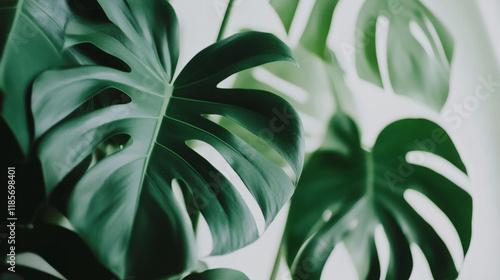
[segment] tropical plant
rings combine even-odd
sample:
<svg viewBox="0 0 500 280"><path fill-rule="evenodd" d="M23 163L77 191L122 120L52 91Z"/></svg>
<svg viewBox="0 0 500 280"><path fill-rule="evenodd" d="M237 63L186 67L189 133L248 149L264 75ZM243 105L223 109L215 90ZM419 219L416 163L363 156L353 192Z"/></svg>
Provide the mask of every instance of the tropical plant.
<svg viewBox="0 0 500 280"><path fill-rule="evenodd" d="M213 254L225 254L255 241L259 236L253 216L232 182L196 150L192 143L198 140L216 148L241 179L259 205L268 226L293 192L295 179L290 179L282 169L234 134L212 122L208 116L219 115L235 122L250 132L263 137L273 149L285 159L294 171L294 178L299 178L303 160L301 124L293 109L286 101L267 92L247 89L221 89L216 86L229 75L248 68L278 60L293 61L288 48L273 35L255 32L242 33L220 41L197 54L172 83L179 50L177 20L174 11L168 2L163 0L137 1L98 1L97 10L104 16L96 17L74 12L62 1L56 9L65 12L63 20L54 19L39 33L45 41L33 45L53 49L62 61L37 61L38 68L23 73L19 84L26 86L16 92L8 86L16 80L4 65L2 88L7 92L6 103L13 103L9 107L24 108L24 95L30 80L40 71L45 71L33 81L31 104L34 122L34 141L43 172L47 195L104 266L123 278L130 275L148 279L183 274L197 268L193 227L187 215L195 216L200 211L211 229L214 243ZM19 1L6 45L2 65L18 64L8 51L15 52L15 32L24 19L31 23L38 13L48 14L37 1ZM29 149L29 127L20 115L30 116L18 111L16 115L5 112L4 117L12 127L19 123L24 125L14 131L26 154ZM186 211L174 195L172 184L175 179L188 203ZM28 49L29 55L36 55L35 51Z"/></svg>
<svg viewBox="0 0 500 280"><path fill-rule="evenodd" d="M442 175L422 165L408 162L407 158L409 153L417 151L432 153L447 160L462 172L466 171L457 151L446 132L434 123L423 119L405 119L392 123L381 132L371 150L367 151L361 147L358 129L350 118L340 113L333 116L324 145L311 155L292 201L283 240L283 251L292 268L292 275L301 279L320 279L322 270L334 247L342 241L349 252L361 279L380 279L381 270L375 243L375 230L381 224L389 242L390 256L386 279L409 279L413 267L410 244L415 243L420 247L428 261L435 279L455 279L458 274L449 250L433 227L412 208L404 196L408 190L414 190L424 195L444 212L455 228L460 238L464 254L468 250L471 237L472 199L467 192Z"/></svg>
<svg viewBox="0 0 500 280"><path fill-rule="evenodd" d="M330 94L334 96L336 110L327 128L323 144L309 156L297 189L293 196L285 230L272 277L277 277L281 256L285 257L294 279L320 279L326 262L337 245L342 242L349 252L360 279L379 279L382 270L374 238L376 228L382 227L389 241L390 258L385 279L409 279L413 265L410 244L416 243L424 253L435 279L452 279L457 277L458 272L449 250L434 228L413 209L404 197L407 190L415 190L427 197L447 216L457 231L464 256L469 248L471 238L472 200L470 195L445 177L424 166L408 162L406 158L411 151L423 151L435 154L449 161L464 173L465 168L453 144L444 130L434 123L423 119L403 119L388 125L379 135L372 149L363 148L356 123L345 113L356 114L345 95L350 93L342 79L342 71L333 52L328 49L327 39L337 1L316 0L299 43L323 62L330 71L323 71L331 83ZM354 50L359 77L382 87L381 70L377 54L376 31L380 26L379 17L385 17L389 20L387 50L387 60L389 79L395 93L408 96L425 103L435 110L440 110L448 97L449 71L453 49L452 39L440 22L427 8L417 1L378 1L366 0L358 14ZM271 1L288 33L293 22L299 1L275 0ZM324 100L322 91L309 91L309 100ZM322 71L321 66L305 71L315 73ZM311 106L308 111L315 115L317 106ZM299 111L308 108L298 104ZM307 84L317 87L318 83ZM288 79L293 82L301 79Z"/></svg>
<svg viewBox="0 0 500 280"><path fill-rule="evenodd" d="M357 21L355 50L357 71L360 77L379 86L389 86L383 84L380 58L377 57L377 48L376 38L377 30L381 23L377 21L384 17L388 22L387 47L386 52L387 59L386 63L390 84L395 93L413 98L426 104L437 111L441 110L447 99L449 88L450 66L453 54L453 41L450 35L439 20L419 1L411 0L394 1L388 0L367 0L361 8Z"/></svg>
<svg viewBox="0 0 500 280"><path fill-rule="evenodd" d="M455 279L460 269L440 231L408 200L408 194L418 194L438 208L451 223L460 242L461 256L466 256L471 242L472 199L470 194L440 169L415 160L412 156L440 158L465 178L468 171L446 129L422 116L399 119L385 125L372 144L362 143L363 126L358 114L357 98L361 95L350 87L338 51L348 51L355 57L353 72L370 87L408 97L438 113L447 102L454 49L454 40L443 23L419 0L365 0L357 16L353 45L332 46L329 40L340 4L338 0L314 0L296 45L286 46L300 22L300 0L269 0L282 24L284 43L271 33L244 30L226 37L231 13L239 1L219 0L216 5L228 5L215 43L204 47L181 68L177 66L183 49L177 12L168 0L8 0L0 1L0 87L2 120L0 126L9 144L2 146L2 166L16 165L20 173L17 192L20 204L16 252L31 252L43 258L49 265L18 263L16 272L25 279L162 279L177 280L254 279L241 272L205 263L196 250L204 231L197 226L206 222L213 245L211 256L228 254L253 243L263 234L256 212L262 213L264 228L268 227L291 197L290 205L271 280L284 271L294 279L321 279L333 250L344 244L360 279L408 279L414 270L414 243L422 251L434 279ZM377 232L387 237L389 261L386 268L381 261L384 249L375 241Z"/></svg>
<svg viewBox="0 0 500 280"><path fill-rule="evenodd" d="M354 113L355 109L350 93L343 78L344 72L340 66L335 55L327 47L327 40L334 11L338 1L320 0L315 3L304 29L297 44L293 49L293 55L300 67L292 69L286 65L277 63L268 65L255 69L245 71L239 74L234 86L243 87L255 87L265 90L272 90L282 97L288 100L297 111L305 124L304 129L306 139L307 151L319 147L318 141L324 134L324 130L333 112L342 105L344 110ZM298 1L290 1L271 1L283 21L284 28L289 31L292 19L289 14L293 14ZM273 76L289 85L284 87L267 77Z"/></svg>

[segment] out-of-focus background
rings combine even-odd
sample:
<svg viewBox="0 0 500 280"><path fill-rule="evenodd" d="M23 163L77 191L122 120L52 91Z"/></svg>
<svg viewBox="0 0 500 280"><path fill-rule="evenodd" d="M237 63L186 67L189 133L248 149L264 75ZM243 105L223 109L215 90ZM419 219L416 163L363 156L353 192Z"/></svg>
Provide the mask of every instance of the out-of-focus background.
<svg viewBox="0 0 500 280"><path fill-rule="evenodd" d="M371 147L381 129L392 121L407 117L421 117L433 120L446 129L457 147L468 170L469 178L455 177L457 183L467 189L474 198L472 237L470 249L464 261L459 241L448 220L426 200L410 194L409 200L415 208L437 231L451 249L453 258L458 265L463 264L459 279L500 279L500 185L500 144L500 132L497 128L500 104L500 73L499 68L500 40L499 25L500 3L492 0L462 0L422 1L442 22L454 39L454 55L450 71L450 92L445 105L440 113L408 98L397 95L388 87L382 89L359 78L355 66L354 55L356 19L364 0L341 0L336 8L327 44L335 54L344 71L347 90L353 94L356 106L353 110L357 116L364 146ZM179 17L181 32L181 55L178 70L182 68L198 51L215 42L229 0L171 0ZM288 37L278 16L267 0L236 0L226 29L225 36L247 29L271 32L286 42L292 49L296 46L314 4L314 0L301 0ZM286 220L287 206L258 241L247 247L225 256L210 256L203 259L211 267L232 267L245 273L253 280L269 279L274 263ZM356 272L343 246L337 246L327 263L321 279L358 279ZM302 120L307 134L306 148L309 153L317 148L323 136L322 121L303 114ZM306 89L297 88L264 70L258 70L251 73L256 77L278 88L290 88L300 100L301 94L308 94ZM411 279L432 279L426 260L417 246L412 246L414 264ZM206 256L210 252L211 242L208 233L208 227L201 222L200 246L199 253ZM387 32L387 20L382 17L378 19L377 46L385 50ZM477 90L487 88L491 94L475 106L466 106ZM330 116L334 111L333 100L325 100L318 115ZM387 240L379 234L376 238L377 248L387 247ZM276 279L283 280L292 278L283 268ZM436 160L428 159L428 165L439 169L441 164ZM460 115L457 111L457 106L472 108ZM387 262L387 252L381 251L381 263ZM236 80L232 77L225 81L224 85L231 85ZM441 168L444 173L453 171L445 167ZM381 69L388 67L381 62ZM376 54L384 57L384 51Z"/></svg>

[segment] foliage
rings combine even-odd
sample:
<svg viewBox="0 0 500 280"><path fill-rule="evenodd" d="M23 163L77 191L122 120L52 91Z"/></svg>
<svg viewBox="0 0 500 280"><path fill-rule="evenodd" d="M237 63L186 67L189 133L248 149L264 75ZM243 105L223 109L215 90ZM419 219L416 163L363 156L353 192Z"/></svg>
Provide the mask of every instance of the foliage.
<svg viewBox="0 0 500 280"><path fill-rule="evenodd" d="M258 69L254 69L240 73L235 82L235 86L242 87L255 87L265 90L272 90L282 97L289 101L298 112L305 125L304 131L309 150L315 147L317 140L323 136L324 130L334 110L339 108L341 102L344 110L354 113L355 110L351 94L344 80L344 72L337 60L335 54L328 49L326 44L334 11L338 1L320 0L315 3L298 43L293 49L293 55L300 68L292 68L282 63L266 65ZM282 18L284 27L289 31L289 26L283 17L288 17L294 13L293 9L294 1L271 1L272 5L276 8L278 13ZM265 79L266 74L275 78L273 79ZM272 80L279 80L279 84Z"/></svg>
<svg viewBox="0 0 500 280"><path fill-rule="evenodd" d="M199 216L207 221L213 240L213 255L226 254L254 242L260 235L246 199L255 199L267 227L293 194L290 210L273 277L283 254L294 278L319 280L328 257L339 243L344 243L361 279L379 279L381 270L374 233L382 227L389 242L390 259L386 279L409 279L413 266L410 244L419 245L435 279L451 279L459 275L449 249L433 227L405 199L410 190L426 197L446 215L457 232L465 256L471 240L472 196L442 174L407 159L415 150L440 157L465 174L467 170L445 129L426 119L405 119L389 124L379 135L371 150L362 147L356 122L347 115L356 116L354 99L344 77L344 71L327 43L338 0L316 0L298 44L291 50L273 35L252 31L240 32L203 49L182 70L176 68L181 49L177 15L167 0L7 0L0 2L0 64L1 130L6 132L8 148L2 147L2 166L15 162L21 174L32 174L19 182L31 186L18 192L26 208L20 214L19 252L36 252L67 279L129 279L130 274L141 279L249 279L243 273L229 269L200 270L195 238ZM354 51L358 77L397 94L413 98L439 112L448 96L454 41L440 20L418 0L365 0L357 18ZM270 0L288 34L296 18L299 0ZM29 279L59 279L32 267L18 266L19 276ZM203 153L202 146L213 147L236 177L227 176L215 159ZM224 35L233 4L230 0L217 39ZM301 120L305 125L306 143L317 151L305 155ZM223 88L218 85L234 74L238 74L232 88ZM381 50L378 38L387 26L387 49ZM65 216L55 223L48 205L52 205ZM242 182L252 197L242 196L238 181ZM309 159L301 177L304 155ZM327 134L322 145L313 142Z"/></svg>
<svg viewBox="0 0 500 280"><path fill-rule="evenodd" d="M384 0L365 0L357 18L355 39L354 46L347 46L355 52L357 70L359 77L381 87L388 87L383 82L382 75L387 74L392 89L395 93L409 97L422 102L437 111L442 108L447 99L449 90L450 66L453 54L453 41L451 36L439 19L427 8L417 0L404 0L400 1ZM301 41L313 51L321 56L325 55L326 39L331 24L334 10L338 1L316 0L312 13ZM280 17L287 32L292 24L298 4L297 0L272 0L271 3ZM376 36L381 36L381 32L387 25L379 21L383 16L388 22L387 49L379 50L381 46L377 44ZM386 52L387 61L382 63L379 52ZM381 65L388 65L388 73L384 73ZM323 38L321 41L314 38Z"/></svg>
<svg viewBox="0 0 500 280"><path fill-rule="evenodd" d="M259 205L267 226L293 193L294 183L279 166L275 165L236 135L211 121L208 116L219 115L232 120L250 132L260 136L287 161L294 171L294 178L299 178L303 160L301 124L293 109L286 101L267 92L247 89L221 89L216 86L228 76L242 70L277 60L293 61L288 48L273 35L255 32L240 33L210 46L194 57L173 82L179 49L176 15L169 3L163 0L137 1L97 1L105 17L92 17L84 13L70 13L70 7L64 2L57 2L49 12L37 1L19 1L2 60L2 87L7 93L5 107L18 109L16 113L5 112L4 116L11 127L19 125L14 131L26 154L30 145L28 113L18 111L26 105L25 94L34 78L31 105L35 125L34 136L38 154L42 164L46 193L104 265L120 276L133 275L149 278L180 274L193 269L196 262L194 231L185 211L172 190L173 180L178 182L186 198L193 198L187 210L192 215L199 211L208 222L214 239L214 254L225 254L257 240L259 234L251 212L232 182L189 144L195 139L215 147L241 179ZM41 41L32 41L26 49L16 49L14 38L17 28L23 29L22 19L40 27L36 34ZM26 67L27 58L36 61L35 67L20 69L17 77L4 70L11 65ZM38 12L50 18L46 25L32 23ZM52 49L55 55L40 56L35 48ZM22 51L23 56L15 56L10 53ZM15 82L23 88L10 88Z"/></svg>
<svg viewBox="0 0 500 280"><path fill-rule="evenodd" d="M88 61L83 55L76 52L72 49L63 49L63 28L68 19L72 14L66 0L45 1L41 0L22 0L16 1L10 0L0 2L0 12L3 16L0 34L1 45L0 76L0 89L5 95L3 106L2 115L15 134L24 155L28 155L32 147L33 131L31 114L29 107L33 80L43 71L54 67L78 64Z"/></svg>
<svg viewBox="0 0 500 280"><path fill-rule="evenodd" d="M312 154L293 197L283 240L286 259L292 266L292 275L302 275L303 279L320 279L322 269L335 246L341 242L345 244L357 269L360 279L380 279L379 261L374 239L375 229L381 224L389 240L390 258L386 279L409 279L413 264L409 245L415 243L420 247L428 261L435 279L453 279L457 277L457 271L448 249L436 232L409 204L404 197L405 191L414 190L424 195L444 212L455 228L460 238L465 255L470 244L471 232L472 200L469 194L447 178L427 167L406 161L409 153L415 151L432 153L447 160L462 172L467 172L453 144L444 130L432 122L422 119L404 119L388 125L379 135L372 149L368 151L361 148L357 127L351 119L343 114L336 114L331 121L328 135L322 147Z"/></svg>
<svg viewBox="0 0 500 280"><path fill-rule="evenodd" d="M420 246L436 279L445 279L457 277L457 271L448 249L432 227L407 203L403 195L409 189L419 191L439 207L452 222L461 240L464 254L468 251L471 235L472 200L469 194L441 175L425 167L407 162L405 158L408 152L419 150L434 153L448 160L464 173L465 168L453 144L444 130L432 122L421 119L401 120L389 125L380 133L372 150L366 151L361 146L358 130L353 120L342 112L346 104L345 99L338 98L349 91L336 89L344 83L339 70L333 71L324 71L336 87L331 87L330 92L335 98L337 110L329 125L325 141L321 147L310 155L297 189L293 197L281 248L291 269L292 277L303 279L319 279L326 261L337 244L343 242L346 246L356 267L360 278L378 279L380 275L378 256L374 241L375 228L382 226L389 240L391 257L386 279L408 279L413 265L409 245L413 242ZM419 1L404 1L366 0L363 5L357 19L355 42L356 67L360 77L383 88L382 73L376 36L380 36L384 26L379 17L386 17L389 22L389 33L387 41L388 77L394 91L423 102L435 110L440 110L448 97L450 65L453 51L453 43L451 37L439 20ZM335 55L330 55L326 42L337 1L326 1L316 0L299 44L326 62L335 61ZM290 31L298 1L270 1L281 19L286 30ZM318 96L318 91L308 91L313 96ZM304 88L309 88L314 82L306 83ZM307 75L312 70L306 69L302 74ZM318 77L321 69L312 72Z"/></svg>
<svg viewBox="0 0 500 280"><path fill-rule="evenodd" d="M446 101L449 90L450 67L453 51L453 44L451 36L438 19L419 1L413 0L392 1L388 0L366 0L357 18L355 50L357 70L360 77L381 87L388 85L383 85L380 66L381 62L377 54L378 47L376 40L377 31L383 26L378 21L383 15L389 22L387 41L387 49L382 51L387 52L387 60L388 74L392 88L395 93L413 98L426 104L435 110L439 111ZM415 37L418 33L422 33L421 38Z"/></svg>

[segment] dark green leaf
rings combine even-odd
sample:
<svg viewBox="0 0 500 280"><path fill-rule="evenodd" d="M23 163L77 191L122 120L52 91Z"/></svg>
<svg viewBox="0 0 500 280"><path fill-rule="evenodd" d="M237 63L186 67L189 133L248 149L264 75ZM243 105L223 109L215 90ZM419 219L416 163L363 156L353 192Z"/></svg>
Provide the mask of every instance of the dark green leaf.
<svg viewBox="0 0 500 280"><path fill-rule="evenodd" d="M371 151L365 151L360 146L358 131L353 121L344 114L336 114L331 121L329 134L323 147L313 154L307 164L292 200L288 221L285 231L283 245L294 275L307 274L304 279L318 279L328 257L339 242L344 242L357 269L360 279L380 279L380 266L374 240L375 227L382 225L389 240L390 255L387 279L408 279L412 268L411 243L417 244L423 251L435 279L454 279L458 274L448 249L436 232L410 205L402 195L409 189L420 192L436 205L448 218L456 230L466 254L470 243L471 234L472 200L469 194L442 175L426 167L406 161L406 155L413 151L422 151L434 154L447 160L462 172L466 171L457 151L445 131L437 125L425 119L405 119L392 123L381 132Z"/></svg>
<svg viewBox="0 0 500 280"><path fill-rule="evenodd" d="M383 86L376 47L377 20L382 16L386 17L389 21L387 44L387 55L388 75L393 89L395 93L413 98L422 102L436 110L440 110L446 101L449 89L450 67L453 50L452 38L439 20L420 2L412 0L397 1L381 0L367 0L362 7L357 20L355 51L357 71L360 77L381 87ZM427 41L429 45L427 51L424 43L419 42L409 27L413 24L421 31L422 39ZM432 31L436 32L437 38L433 36Z"/></svg>
<svg viewBox="0 0 500 280"><path fill-rule="evenodd" d="M255 32L242 33L218 42L202 51L191 60L174 83L170 84L177 58L176 19L172 9L164 0L136 1L108 0L99 2L111 22L90 22L77 17L66 25L65 47L76 46L84 43L91 44L127 65L127 71L103 66L82 66L46 71L33 84L33 106L35 129L48 193L52 193L62 178L92 154L93 159L89 169L78 182L70 194L67 209L63 209L71 223L106 267L121 276L128 275L152 278L178 274L194 267L195 261L194 233L188 218L174 195L171 184L176 178L186 197L194 197L195 206L208 222L214 241L213 254L223 254L245 246L259 238L255 221L242 197L229 180L209 161L186 144L191 140L202 141L215 148L236 172L261 207L267 226L293 193L294 183L284 171L234 134L204 117L208 115L220 115L237 123L252 133L260 136L287 161L298 179L303 161L303 143L300 121L292 107L282 99L266 91L216 88L220 81L239 71L276 60L293 61L287 47L273 35Z"/></svg>
<svg viewBox="0 0 500 280"><path fill-rule="evenodd" d="M2 170L7 170L8 167L14 167L16 175L15 179L16 187L15 193L16 201L16 216L18 224L26 224L31 222L38 208L45 200L45 194L43 182L42 170L40 162L37 158L25 158L20 146L16 139L14 134L2 116L0 118L0 130L2 134L2 145L0 145L0 155L1 153L0 164ZM7 211L1 211L2 224L7 221ZM4 200L2 205L7 206L7 200ZM3 226L2 231L6 228Z"/></svg>
<svg viewBox="0 0 500 280"><path fill-rule="evenodd" d="M18 241L17 252L26 251L34 253L41 257L62 275L66 278L78 280L95 279L107 280L116 279L116 276L103 267L84 242L76 233L60 226L41 223L36 223L34 227L21 236L18 236Z"/></svg>
<svg viewBox="0 0 500 280"><path fill-rule="evenodd" d="M1 17L2 23L0 33L3 52L0 61L0 88L5 94L2 114L14 132L21 146L23 154L27 154L31 143L32 135L29 135L32 131L31 115L29 111L30 89L32 83L36 76L44 70L61 65L76 64L75 55L70 51L62 52L63 40L63 27L71 14L65 0L48 1L44 0L21 0L19 1L3 1L0 5L0 13L6 17Z"/></svg>
<svg viewBox="0 0 500 280"><path fill-rule="evenodd" d="M249 280L249 279L246 275L241 272L235 270L222 268L220 269L214 269L205 271L201 273L195 273L191 274L184 278L182 279L185 280Z"/></svg>

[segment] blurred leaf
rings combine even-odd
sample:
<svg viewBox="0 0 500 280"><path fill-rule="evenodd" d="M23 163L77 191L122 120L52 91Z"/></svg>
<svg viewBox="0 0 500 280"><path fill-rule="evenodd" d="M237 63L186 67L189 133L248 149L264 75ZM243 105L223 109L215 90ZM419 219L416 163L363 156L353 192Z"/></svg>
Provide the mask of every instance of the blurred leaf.
<svg viewBox="0 0 500 280"><path fill-rule="evenodd" d="M322 60L299 44L293 51L293 56L300 67L291 67L282 63L277 63L263 66L259 68L247 70L239 73L233 86L240 88L246 88L253 87L262 90L271 91L285 99L297 110L304 126L304 132L306 139L306 150L315 149L319 144L329 120L337 105L336 94L342 101L343 110L354 113L355 111L351 93L344 80L344 72L334 57L329 61ZM221 124L231 127L227 122L221 119ZM273 154L267 153L270 158Z"/></svg>
<svg viewBox="0 0 500 280"><path fill-rule="evenodd" d="M327 61L330 59L330 54L327 50L326 44L332 22L333 14L339 0L315 0L313 8L310 14L305 28L300 39L300 43L308 50L319 57ZM279 15L286 30L288 32L293 21L294 17L299 1L297 0L271 0L270 3Z"/></svg>
<svg viewBox="0 0 500 280"><path fill-rule="evenodd" d="M304 31L300 39L300 43L307 49L327 62L330 58L330 54L327 48L327 38L329 34L334 11L339 0L316 0L315 4L312 11Z"/></svg>
<svg viewBox="0 0 500 280"><path fill-rule="evenodd" d="M449 90L450 67L453 51L453 44L451 36L438 19L420 2L413 0L392 1L386 0L366 0L361 9L357 21L355 49L357 70L360 77L383 88L380 66L380 60L377 56L376 41L376 35L381 23L376 21L382 16L389 20L387 44L387 60L389 80L395 93L416 99L439 111L446 101Z"/></svg>
<svg viewBox="0 0 500 280"><path fill-rule="evenodd" d="M353 121L344 114L336 114L331 121L329 134L323 147L314 153L306 166L292 201L283 241L286 259L292 266L292 274L303 279L319 279L325 263L336 245L343 241L352 258L360 279L380 279L380 266L374 239L375 229L381 224L389 240L390 256L386 279L409 279L413 264L409 245L413 243L419 246L426 258L435 279L455 279L458 274L448 248L436 232L410 205L403 196L406 190L415 190L425 196L444 212L456 229L465 254L469 248L471 233L472 199L469 194L443 176L426 167L408 162L405 156L411 151L421 151L432 153L445 159L465 173L465 168L456 149L444 130L432 122L422 119L405 119L392 123L381 132L371 151L365 151L360 146L358 131Z"/></svg>
<svg viewBox="0 0 500 280"><path fill-rule="evenodd" d="M281 20L286 31L288 33L289 31L299 3L299 0L270 0L270 3L276 11Z"/></svg>
<svg viewBox="0 0 500 280"><path fill-rule="evenodd" d="M178 57L177 21L172 7L164 0L137 1L103 0L99 3L111 22L86 20L80 17L72 19L65 27L65 47L91 44L121 62L122 66L78 66L46 71L38 77L33 86L33 109L36 136L48 193L53 193L58 183L89 156L93 157L89 168L70 193L66 209L61 209L74 227L105 266L122 277L127 274L148 278L176 275L192 268L196 259L193 230L186 214L174 195L171 184L174 179L179 181L184 193L190 192L195 199L195 208L188 211L200 211L208 223L214 240L213 255L231 252L256 240L259 234L254 219L243 199L231 182L209 161L188 146L189 140L198 140L213 146L236 172L259 204L268 226L292 194L295 184L279 166L272 163L241 139L204 116L216 114L230 119L254 134L269 130L270 136L265 140L289 163L296 177L300 175L303 159L303 143L300 122L292 107L282 99L266 91L216 88L219 82L236 72L269 62L280 60L293 61L287 47L273 35L255 32L240 33L208 47L196 55L181 72L175 82L170 84Z"/></svg>
<svg viewBox="0 0 500 280"><path fill-rule="evenodd" d="M242 72L238 76L234 84L235 87L255 87L259 89L272 91L289 101L298 112L304 124L304 130L306 138L307 150L315 149L318 143L318 139L322 138L326 126L337 105L338 110L342 102L342 110L354 115L355 111L352 95L344 80L344 72L333 53L329 51L326 44L332 21L334 11L338 1L319 0L315 2L307 24L298 44L293 51L293 56L296 60L299 67L294 68L287 65L278 63ZM292 0L271 2L280 14L278 3L284 7L286 3L293 6Z"/></svg>
<svg viewBox="0 0 500 280"><path fill-rule="evenodd" d="M220 269L214 269L205 271L201 273L195 273L191 274L184 278L182 279L185 280L249 280L249 279L246 275L241 272L232 269L228 269L222 268Z"/></svg>

